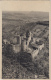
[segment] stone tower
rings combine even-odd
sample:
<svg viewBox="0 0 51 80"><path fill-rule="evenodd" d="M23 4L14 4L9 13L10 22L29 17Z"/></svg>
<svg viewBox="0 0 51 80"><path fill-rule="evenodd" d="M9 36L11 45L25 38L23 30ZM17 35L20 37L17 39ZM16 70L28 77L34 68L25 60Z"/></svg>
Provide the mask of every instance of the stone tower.
<svg viewBox="0 0 51 80"><path fill-rule="evenodd" d="M26 44L26 40L22 40L21 45L21 51L26 51L27 45Z"/></svg>
<svg viewBox="0 0 51 80"><path fill-rule="evenodd" d="M20 44L21 46L21 38L18 34L17 39L17 44Z"/></svg>
<svg viewBox="0 0 51 80"><path fill-rule="evenodd" d="M26 33L26 41L27 47L28 47L31 40L31 33L32 32L28 31Z"/></svg>

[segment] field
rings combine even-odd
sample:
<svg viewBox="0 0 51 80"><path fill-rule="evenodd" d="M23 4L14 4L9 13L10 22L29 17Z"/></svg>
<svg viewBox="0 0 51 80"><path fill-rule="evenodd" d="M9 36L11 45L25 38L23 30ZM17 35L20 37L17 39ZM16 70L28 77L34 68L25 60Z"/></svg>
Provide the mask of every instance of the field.
<svg viewBox="0 0 51 80"><path fill-rule="evenodd" d="M31 11L33 12L3 12L2 15L2 42L4 38L5 39L6 39L10 41L11 41L11 40L15 35L16 33L20 34L23 33L23 34L28 30L30 30L34 36L36 39L36 37L38 38L42 38L43 41L45 45L44 49L41 50L37 56L38 57L35 57L33 62L32 63L31 55L30 55L26 53L21 53L21 52L17 54L15 54L12 50L11 48L11 51L9 47L7 51L6 45L4 49L2 49L2 78L5 79L18 79L16 78L21 79L33 79L37 78L35 76L36 74L38 79L48 79L49 77L49 14L46 12L35 12ZM3 42L2 45L4 45Z"/></svg>

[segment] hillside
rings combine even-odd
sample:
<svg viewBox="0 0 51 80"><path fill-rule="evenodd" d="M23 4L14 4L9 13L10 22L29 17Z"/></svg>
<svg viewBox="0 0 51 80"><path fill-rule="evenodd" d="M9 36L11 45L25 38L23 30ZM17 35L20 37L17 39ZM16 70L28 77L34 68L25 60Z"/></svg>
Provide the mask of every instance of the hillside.
<svg viewBox="0 0 51 80"><path fill-rule="evenodd" d="M31 11L33 12L3 12L2 15L2 40L5 39L6 39L10 41L12 39L13 39L17 32L19 34L23 34L28 30L30 30L32 33L34 38L42 38L42 40L45 46L44 49L42 49L39 53L34 59L34 60L32 63L31 55L30 55L26 53L21 53L21 52L17 54L14 53L12 49L10 49L10 46L7 51L7 46L6 46L2 43L5 47L2 51L2 74L3 72L2 77L4 79L18 79L16 78L21 79L35 79L35 75L37 75L37 78L40 79L48 79L49 77L49 14L45 12L44 13L42 12L35 12ZM40 76L41 74L41 78Z"/></svg>

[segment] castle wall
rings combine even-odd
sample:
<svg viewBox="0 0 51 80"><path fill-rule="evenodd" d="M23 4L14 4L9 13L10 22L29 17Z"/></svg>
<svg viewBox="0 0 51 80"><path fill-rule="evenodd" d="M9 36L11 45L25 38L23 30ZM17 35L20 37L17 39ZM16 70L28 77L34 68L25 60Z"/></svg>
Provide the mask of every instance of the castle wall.
<svg viewBox="0 0 51 80"><path fill-rule="evenodd" d="M30 34L27 41L27 49L31 40L31 32Z"/></svg>
<svg viewBox="0 0 51 80"><path fill-rule="evenodd" d="M21 44L21 37L19 36L17 36L17 44Z"/></svg>
<svg viewBox="0 0 51 80"><path fill-rule="evenodd" d="M39 49L32 51L31 56L32 56L32 60L34 60L34 56L35 57L38 55L39 51Z"/></svg>
<svg viewBox="0 0 51 80"><path fill-rule="evenodd" d="M24 51L26 51L27 45L26 44L26 40L22 40L21 46L21 50Z"/></svg>
<svg viewBox="0 0 51 80"><path fill-rule="evenodd" d="M13 45L13 50L16 54L17 53L21 51L21 46L19 45Z"/></svg>
<svg viewBox="0 0 51 80"><path fill-rule="evenodd" d="M7 40L5 39L2 41L6 44L10 44L11 43Z"/></svg>

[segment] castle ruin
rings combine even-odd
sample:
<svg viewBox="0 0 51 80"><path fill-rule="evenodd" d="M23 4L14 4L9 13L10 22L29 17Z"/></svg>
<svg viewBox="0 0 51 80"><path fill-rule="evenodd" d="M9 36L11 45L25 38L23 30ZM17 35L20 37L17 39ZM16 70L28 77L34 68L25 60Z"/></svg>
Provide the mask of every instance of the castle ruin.
<svg viewBox="0 0 51 80"><path fill-rule="evenodd" d="M35 38L35 40L33 36L32 38L32 33L31 32L27 30L26 34L25 35L21 35L20 37L20 35L16 35L12 41L14 42L11 42L12 47L14 52L17 53L22 52L20 51L26 52L31 54L32 58L33 59L36 55L37 57L37 53L38 54L40 50L42 50L43 47L44 49L44 43L40 44L39 43L41 42L38 42L42 39L38 38ZM7 43L5 42L9 42L4 40L5 44Z"/></svg>

